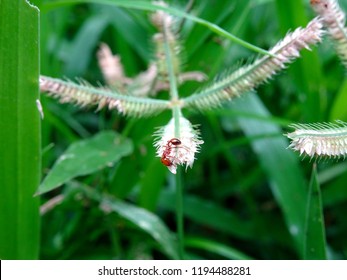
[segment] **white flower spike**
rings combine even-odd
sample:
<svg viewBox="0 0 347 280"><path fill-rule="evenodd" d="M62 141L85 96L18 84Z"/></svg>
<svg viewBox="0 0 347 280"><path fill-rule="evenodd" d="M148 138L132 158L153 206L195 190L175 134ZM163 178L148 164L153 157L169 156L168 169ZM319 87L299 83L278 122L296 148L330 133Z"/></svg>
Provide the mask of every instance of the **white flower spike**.
<svg viewBox="0 0 347 280"><path fill-rule="evenodd" d="M289 147L296 151L299 151L301 156L303 154L312 157L334 157L332 158L346 157L347 153L347 123L340 121L336 121L336 123L324 123L302 124L294 124L290 126L296 130L285 135L291 140Z"/></svg>
<svg viewBox="0 0 347 280"><path fill-rule="evenodd" d="M199 133L188 120L181 116L179 119L179 134L178 138L175 134L175 120L171 119L169 123L164 127L163 127L155 134L157 138L155 142L155 146L157 150L157 156L161 158L161 162L174 174L176 174L177 166L186 164L186 170L188 167L192 167L195 159L195 153L199 151L200 145L204 143L199 137Z"/></svg>

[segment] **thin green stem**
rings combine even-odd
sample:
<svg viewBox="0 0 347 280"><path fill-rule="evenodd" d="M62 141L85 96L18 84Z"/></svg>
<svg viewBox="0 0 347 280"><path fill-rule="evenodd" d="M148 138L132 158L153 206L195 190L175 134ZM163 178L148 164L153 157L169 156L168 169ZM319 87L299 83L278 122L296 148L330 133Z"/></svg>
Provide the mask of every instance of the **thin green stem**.
<svg viewBox="0 0 347 280"><path fill-rule="evenodd" d="M184 229L183 216L184 218L183 209L183 194L182 173L182 168L178 166L176 176L174 176L175 180L176 188L176 217L177 229L178 247L178 251L179 259L183 260L184 258Z"/></svg>
<svg viewBox="0 0 347 280"><path fill-rule="evenodd" d="M176 176L174 176L176 187L176 219L177 227L178 249L178 254L180 260L184 259L184 237L183 214L183 195L182 176L181 169L182 168L178 167ZM170 87L170 96L171 102L176 103L179 99L177 84L176 78L173 66L173 57L174 53L172 53L169 45L168 34L168 30L164 20L163 22L164 44L166 63L168 71ZM181 110L179 105L174 105L172 108L175 127L175 137L180 138L180 124Z"/></svg>

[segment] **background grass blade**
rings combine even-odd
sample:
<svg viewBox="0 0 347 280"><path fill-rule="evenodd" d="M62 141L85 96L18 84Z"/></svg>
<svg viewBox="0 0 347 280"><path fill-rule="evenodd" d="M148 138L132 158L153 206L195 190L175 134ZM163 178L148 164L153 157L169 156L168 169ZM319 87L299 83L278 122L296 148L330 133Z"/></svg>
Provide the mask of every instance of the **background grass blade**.
<svg viewBox="0 0 347 280"><path fill-rule="evenodd" d="M320 186L318 182L317 175L316 165L314 165L312 172L310 183L308 201L307 201L306 224L305 233L304 254L304 258L310 260L323 260L327 258L326 251L326 245L323 213Z"/></svg>
<svg viewBox="0 0 347 280"><path fill-rule="evenodd" d="M106 166L112 164L122 157L130 154L133 150L132 143L128 140L123 138L114 132L110 131L104 131L87 140L82 140L72 144L60 157L56 162L49 174L46 177L38 189L37 194L41 194L50 191L75 177L89 174L101 169Z"/></svg>
<svg viewBox="0 0 347 280"><path fill-rule="evenodd" d="M331 110L330 115L329 117L330 121L341 120L346 120L347 118L347 112L346 108L347 98L347 79L345 78L346 79L342 82L340 87L338 91Z"/></svg>
<svg viewBox="0 0 347 280"><path fill-rule="evenodd" d="M239 260L250 260L253 258L251 258L245 254L239 251L234 248L227 246L224 244L209 240L200 238L195 238L191 237L185 239L185 244L188 248L192 248L204 250L218 255L224 257L228 259Z"/></svg>
<svg viewBox="0 0 347 280"><path fill-rule="evenodd" d="M101 34L104 30L109 21L109 19L104 15L97 15L88 19L83 26L79 31L67 52L70 58L67 62L65 68L65 73L70 77L77 77L82 74L84 69L88 66L93 53L92 54L93 49L100 41Z"/></svg>
<svg viewBox="0 0 347 280"><path fill-rule="evenodd" d="M148 2L144 1L134 1L112 0L67 0L63 1L57 1L53 3L48 3L42 6L46 11L51 9L68 5L72 5L84 3L95 3L109 5L113 5L126 8L130 8L151 11L162 10L170 14L177 16L186 18L191 20L204 26L219 35L229 39L234 42L243 46L244 47L264 55L268 55L273 56L270 53L239 38L221 28L217 25L200 18L192 15L170 7L166 7Z"/></svg>
<svg viewBox="0 0 347 280"><path fill-rule="evenodd" d="M278 125L250 119L238 118L238 122L247 137L254 137L258 135L273 135L277 133L279 137L273 138L266 137L252 141L251 145L258 158L261 165L268 176L271 189L274 196L281 208L283 212L288 228L296 243L299 254L303 245L304 235L304 221L305 203L307 196L305 189L304 179L303 174L299 167L299 162L294 153L285 149L288 145L286 141L282 136L282 132ZM250 113L252 112L264 116L269 116L269 113L260 100L259 97L252 93L250 93L243 98L238 100L231 107Z"/></svg>
<svg viewBox="0 0 347 280"><path fill-rule="evenodd" d="M232 258L228 248L234 249L256 259L293 259L304 258L305 228L309 183L313 162L286 149L288 142L283 133L289 123L339 119L346 120L345 102L347 89L344 69L332 47L329 38L325 37L321 44L306 53L285 71L257 89L256 97L245 96L234 102L234 106L212 111L204 115L188 110L182 111L194 125L198 123L204 143L193 168L183 174L185 184L184 207L185 235L199 241L193 245L185 242L185 257L199 259ZM134 150L131 155L120 159L113 168L105 168L92 174L78 177L57 189L42 196L43 203L52 207L42 218L40 259L146 259L173 258L162 240L155 239L155 227L140 228L141 220L123 215L128 213L114 209L108 213L99 208L104 197L126 202L125 211L129 211L128 205L149 210L165 226L169 236L175 229L175 187L172 178L155 154L152 133L171 118L169 111L152 118L127 120L113 111L82 110L71 105L58 103L53 98L41 96L45 115L42 130L42 145L45 149L43 160L44 170L49 170L69 145L104 130L116 131L133 141ZM127 77L134 77L147 69L149 63L154 59L152 37L156 31L149 18L153 8L152 1L101 0L75 5L70 1L59 9L55 0L31 0L41 7L41 74L53 77L79 76L94 85L104 84L96 56L99 42L106 42L115 54L120 56ZM304 25L315 16L307 0L245 0L241 1L194 1L193 8L185 13L205 20L263 49L269 49L286 33ZM217 73L235 71L238 67L252 63L252 52L193 20L178 16L178 21L183 20L179 36L182 48L183 71L202 71L212 81ZM347 259L347 220L345 216L347 209L347 166L345 162L339 164L334 160L324 160L317 163L318 179L321 187L324 212L328 259ZM188 96L204 85L190 80L179 87L180 96ZM76 184L93 186L101 199L95 200L83 194L80 188L75 188ZM166 0L170 7L182 13L188 1ZM147 4L147 9L134 9L129 7L133 2ZM347 12L347 1L338 1L342 8ZM65 199L59 204L49 204L61 196ZM156 97L166 99L168 94L163 91ZM121 3L129 6L103 5L107 3ZM42 12L49 5L56 8ZM88 30L94 32L88 41Z"/></svg>
<svg viewBox="0 0 347 280"><path fill-rule="evenodd" d="M321 121L323 117L323 113L326 108L327 103L326 90L324 84L316 82L324 79L317 52L309 52L305 51L299 61L290 67L288 73L295 85L297 94L301 93L304 94L303 102L301 102L302 109L304 116L306 122ZM281 31L283 35L287 33L289 29L294 29L299 26L305 26L309 20L305 10L305 5L310 1L296 0L286 1L280 0L276 0L277 13Z"/></svg>
<svg viewBox="0 0 347 280"><path fill-rule="evenodd" d="M193 221L194 223L201 224L205 227L211 228L234 236L242 239L246 239L251 237L254 230L249 222L241 219L234 213L218 205L211 203L210 201L189 195L185 195L184 200L185 210L185 217ZM166 190L161 193L159 204L160 207L171 211L175 211L175 192Z"/></svg>
<svg viewBox="0 0 347 280"><path fill-rule="evenodd" d="M40 171L40 118L36 105L36 101L39 97L38 84L39 69L38 36L38 10L30 5L25 1L2 0L0 6L0 120L0 236L0 259L38 259L39 247L39 199L32 197L39 183Z"/></svg>

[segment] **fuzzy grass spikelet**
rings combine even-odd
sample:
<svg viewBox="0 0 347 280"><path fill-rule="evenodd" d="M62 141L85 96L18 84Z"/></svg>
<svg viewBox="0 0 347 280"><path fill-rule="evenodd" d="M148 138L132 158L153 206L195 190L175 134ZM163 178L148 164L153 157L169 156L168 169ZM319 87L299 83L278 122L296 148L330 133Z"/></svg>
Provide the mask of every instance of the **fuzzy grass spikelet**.
<svg viewBox="0 0 347 280"><path fill-rule="evenodd" d="M169 160L167 164L165 164L172 173L176 175L177 165L186 165L186 168L192 167L195 159L195 153L199 152L200 148L200 145L204 143L199 136L199 131L187 120L182 115L179 119L179 137L175 133L175 119L171 119L169 123L165 126L159 129L155 134L156 137L154 145L157 150L157 156L160 157L163 163L163 159ZM180 144L176 145L171 144L170 140L179 138Z"/></svg>
<svg viewBox="0 0 347 280"><path fill-rule="evenodd" d="M159 33L156 33L153 37L153 41L155 49L155 61L158 71L158 78L163 81L167 81L169 75L166 62L165 49L165 42L169 46L171 54L173 54L171 62L176 76L181 72L181 52L182 48L178 38L177 23L175 19L169 14L163 11L156 11L151 17L151 21L154 26L158 29ZM160 1L155 3L163 6L167 6L165 2Z"/></svg>
<svg viewBox="0 0 347 280"><path fill-rule="evenodd" d="M81 81L79 85L70 81L65 81L44 76L40 76L40 88L41 92L47 92L49 95L59 99L63 103L74 103L82 107L94 105L98 105L98 110L106 107L109 109L114 109L122 114L137 117L143 117L157 114L169 107L170 103L164 100L157 100L149 98L142 98L129 96L115 93L105 88L96 88L84 81Z"/></svg>
<svg viewBox="0 0 347 280"><path fill-rule="evenodd" d="M265 56L256 60L254 63L243 67L228 75L214 82L209 86L184 99L184 106L188 107L192 106L201 110L208 109L218 106L223 102L239 96L243 93L251 90L272 77L284 68L295 59L300 56L300 50L305 49L310 49L310 45L313 45L321 41L323 31L321 22L318 18L314 18L305 28L297 28L294 32L289 34L269 51L274 56Z"/></svg>
<svg viewBox="0 0 347 280"><path fill-rule="evenodd" d="M335 157L333 158L345 157L347 154L347 123L340 121L336 121L336 123L327 123L305 124L294 124L290 126L296 130L285 135L291 140L289 147L296 151L299 151L301 156L302 154L312 157Z"/></svg>
<svg viewBox="0 0 347 280"><path fill-rule="evenodd" d="M113 89L117 90L121 92L125 92L125 85L131 83L131 79L125 76L124 70L122 65L120 56L116 55L113 55L111 50L109 46L105 43L101 43L97 55L98 59L99 67L108 86Z"/></svg>
<svg viewBox="0 0 347 280"><path fill-rule="evenodd" d="M310 0L311 5L317 14L321 16L323 23L327 30L335 45L336 51L346 68L347 66L347 30L345 26L346 20L346 16L339 6L338 2L335 0Z"/></svg>

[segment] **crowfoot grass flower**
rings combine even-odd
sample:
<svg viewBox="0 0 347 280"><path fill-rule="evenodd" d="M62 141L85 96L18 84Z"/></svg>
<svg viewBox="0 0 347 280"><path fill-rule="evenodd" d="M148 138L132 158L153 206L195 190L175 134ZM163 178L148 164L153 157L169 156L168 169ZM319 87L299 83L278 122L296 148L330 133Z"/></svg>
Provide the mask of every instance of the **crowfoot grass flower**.
<svg viewBox="0 0 347 280"><path fill-rule="evenodd" d="M327 123L305 124L294 124L290 127L294 127L295 131L287 134L287 137L292 140L289 147L296 151L300 151L300 155L304 154L314 158L315 156L322 157L335 157L333 158L345 157L347 154L347 123L340 121L336 121L336 123Z"/></svg>
<svg viewBox="0 0 347 280"><path fill-rule="evenodd" d="M162 163L174 174L176 174L177 166L180 165L186 165L186 170L188 167L192 167L195 159L195 153L199 151L200 145L204 143L199 137L199 132L188 120L181 116L179 119L179 135L175 134L175 120L172 118L169 123L165 126L161 128L155 133L156 139L154 144L157 150L157 156L161 158Z"/></svg>

